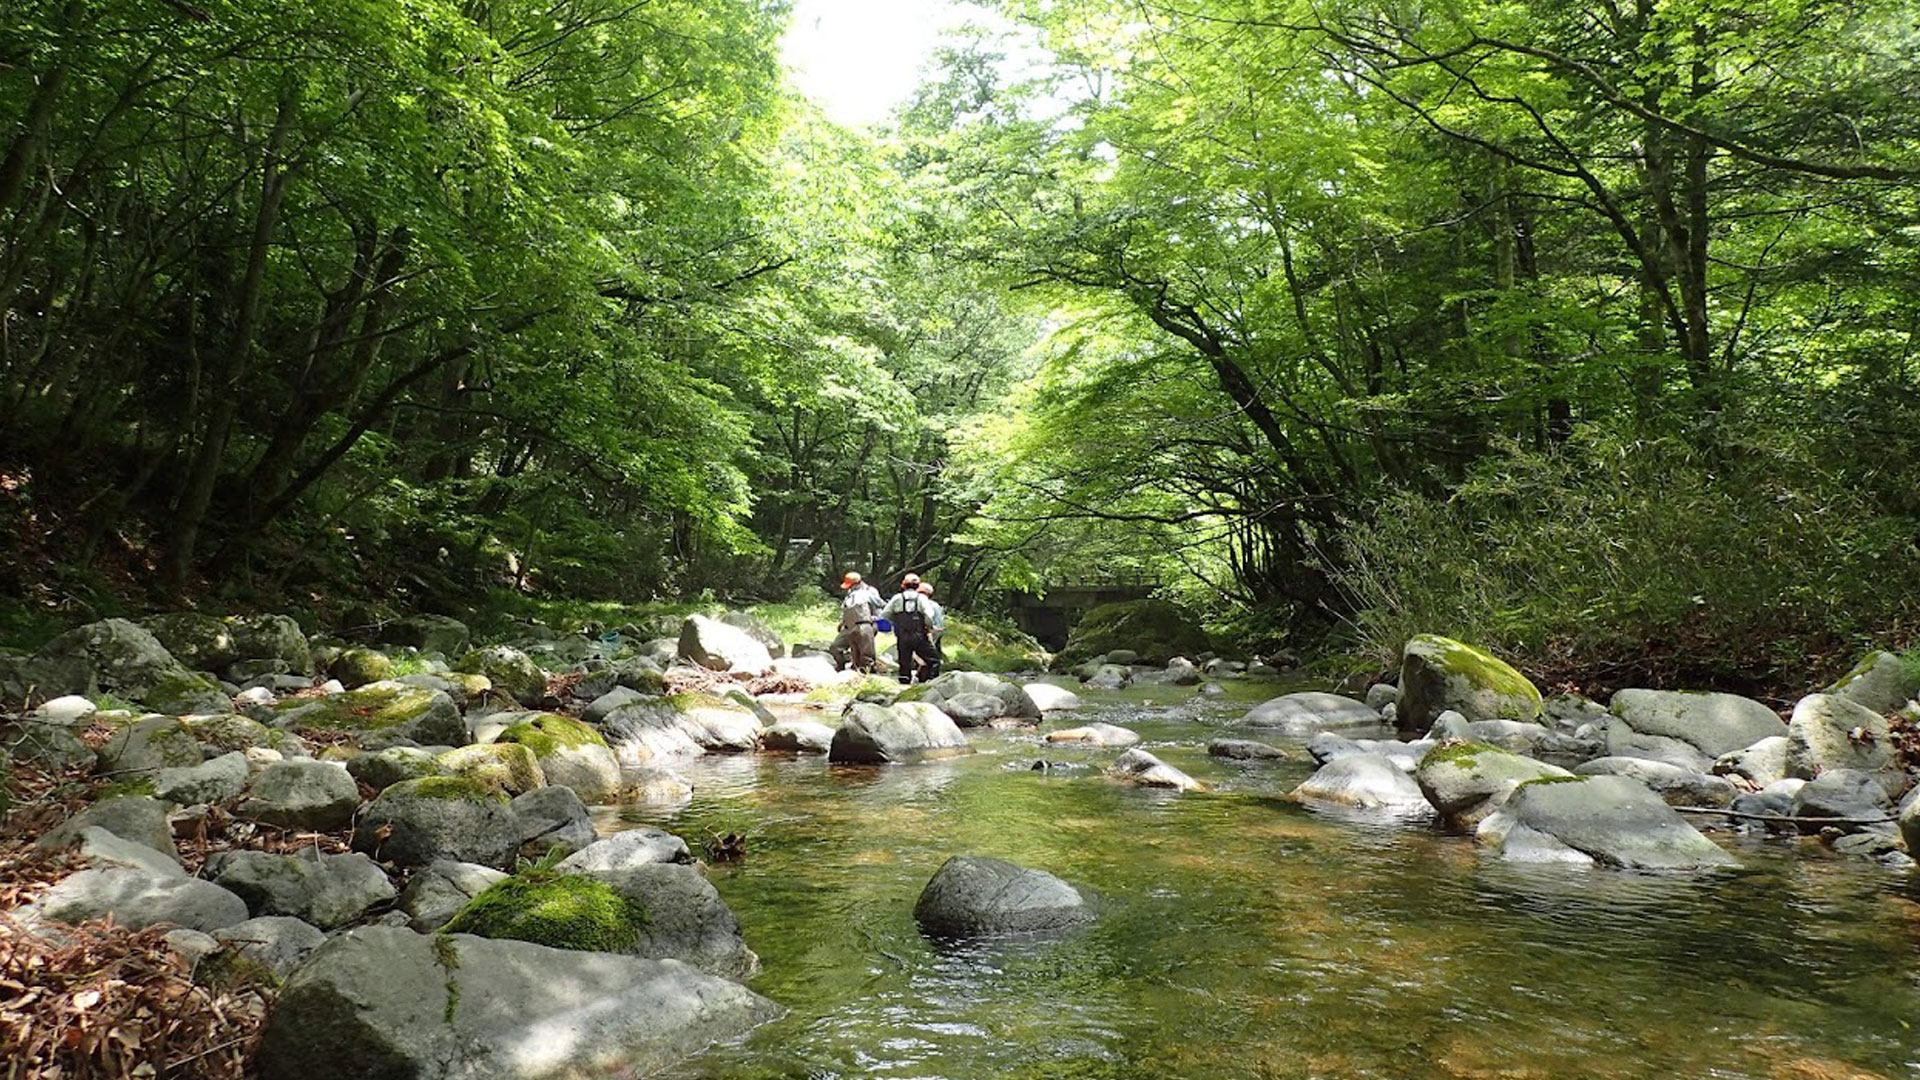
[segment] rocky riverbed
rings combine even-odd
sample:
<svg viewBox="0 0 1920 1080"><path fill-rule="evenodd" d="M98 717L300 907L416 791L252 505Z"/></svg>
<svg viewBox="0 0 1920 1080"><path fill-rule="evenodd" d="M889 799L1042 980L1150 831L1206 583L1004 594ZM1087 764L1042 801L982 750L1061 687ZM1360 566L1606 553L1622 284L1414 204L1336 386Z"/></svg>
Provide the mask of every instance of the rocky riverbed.
<svg viewBox="0 0 1920 1080"><path fill-rule="evenodd" d="M1916 822L1898 731L1918 684L1896 657L1878 656L1786 715L1730 696L1625 690L1607 704L1543 697L1516 672L1465 643L1416 638L1398 675L1353 699L1246 676L1244 665L1202 657L1149 664L1111 649L1067 677L955 675L916 689L846 676L746 619L687 619L676 634L557 637L476 648L452 619L410 619L367 643L308 642L290 620L177 618L83 626L35 655L0 661L0 681L38 706L6 729L16 773L68 779L67 796L15 808L12 822L47 822L31 849L44 885L19 890L5 932L55 942L74 924L171 925L166 946L195 980L238 982L266 1019L255 1063L261 1076L584 1075L616 1066L700 1075L787 1075L799 1062L874 1075L1011 1075L1011 1051L1087 1075L1147 1075L1148 1062L1118 1040L1129 1031L1199 1075L1226 1075L1222 1046L1271 1055L1284 1076L1347 1053L1355 1075L1569 1074L1575 1051L1539 1036L1548 1017L1608 1048L1594 1017L1552 1006L1520 1020L1502 966L1539 978L1555 956L1617 992L1613 1012L1663 1031L1657 985L1590 970L1595 950L1639 972L1655 939L1746 949L1761 963L1798 964L1791 937L1760 943L1762 917L1823 941L1839 927L1779 905L1803 866L1835 866L1815 892L1883 956L1834 947L1810 978L1894 980L1894 1004L1920 1005L1900 817ZM1816 1008L1783 1011L1784 1043L1809 1061L1894 1076L1918 1044L1903 1034L1868 1035L1881 1006L1842 1023L1828 994ZM1333 1047L1327 1032L1415 1017L1453 1049L1393 1050L1378 1034ZM1746 1065L1766 1026L1747 1004L1717 1044L1722 1075L1781 1075ZM1208 1003L1237 1035L1173 1052L1168 1041ZM1457 951L1519 921L1524 940L1482 963ZM1705 1070L1704 1050L1674 1037L1662 1050ZM1631 940L1650 903L1665 907L1652 940ZM1321 1023L1286 1040L1245 1027ZM943 1021L929 985L955 990ZM1483 1017L1464 1027L1446 1019L1449 1006ZM1591 986L1562 994L1596 1007ZM1497 911L1469 899L1492 887Z"/></svg>

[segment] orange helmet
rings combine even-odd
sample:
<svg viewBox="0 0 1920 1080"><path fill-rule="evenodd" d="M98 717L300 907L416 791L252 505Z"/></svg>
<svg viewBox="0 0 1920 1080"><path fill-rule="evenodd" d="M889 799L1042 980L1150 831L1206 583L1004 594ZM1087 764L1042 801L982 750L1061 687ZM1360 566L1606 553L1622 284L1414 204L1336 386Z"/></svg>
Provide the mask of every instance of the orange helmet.
<svg viewBox="0 0 1920 1080"><path fill-rule="evenodd" d="M918 590L922 595L931 596L933 592L933 586L927 582L923 581L917 586Z"/></svg>
<svg viewBox="0 0 1920 1080"><path fill-rule="evenodd" d="M859 572L847 571L843 577L841 587L844 589L849 589L861 583L863 579Z"/></svg>
<svg viewBox="0 0 1920 1080"><path fill-rule="evenodd" d="M918 575L913 573L907 573L902 580L902 589L916 588L920 583L920 579Z"/></svg>

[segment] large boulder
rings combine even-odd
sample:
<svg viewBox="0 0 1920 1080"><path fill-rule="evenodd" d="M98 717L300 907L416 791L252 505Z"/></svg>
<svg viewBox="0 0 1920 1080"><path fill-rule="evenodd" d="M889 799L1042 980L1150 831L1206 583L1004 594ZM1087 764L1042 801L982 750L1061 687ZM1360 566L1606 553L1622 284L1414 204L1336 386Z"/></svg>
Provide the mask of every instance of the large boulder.
<svg viewBox="0 0 1920 1080"><path fill-rule="evenodd" d="M151 634L180 663L194 671L220 671L239 658L229 624L219 619L195 612L179 612L151 616L138 620L137 624Z"/></svg>
<svg viewBox="0 0 1920 1080"><path fill-rule="evenodd" d="M1887 827L1896 816L1890 799L1878 776L1864 771L1837 768L1826 770L1799 788L1794 797L1794 817L1832 819L1847 832ZM1814 831L1819 827L1809 823L1801 825L1805 831Z"/></svg>
<svg viewBox="0 0 1920 1080"><path fill-rule="evenodd" d="M522 839L507 797L467 778L442 776L403 781L384 789L362 812L353 836L356 849L401 866L422 866L444 859L501 868L509 867Z"/></svg>
<svg viewBox="0 0 1920 1080"><path fill-rule="evenodd" d="M1639 781L1674 806L1719 808L1730 806L1739 793L1733 782L1722 776L1709 774L1668 763L1637 758L1608 756L1591 759L1576 766L1574 773L1585 776L1602 775L1625 776Z"/></svg>
<svg viewBox="0 0 1920 1080"><path fill-rule="evenodd" d="M1284 760L1289 756L1286 751L1266 743L1252 740L1215 739L1209 742L1207 749L1210 756L1240 761Z"/></svg>
<svg viewBox="0 0 1920 1080"><path fill-rule="evenodd" d="M559 1077L653 1074L717 1041L732 1039L778 1015L780 1007L739 985L680 962L550 948L533 943L453 934L426 936L396 927L365 927L325 945L287 981L266 1027L255 1063L260 1080L365 1080L376 1076L428 1080L554 1080Z"/></svg>
<svg viewBox="0 0 1920 1080"><path fill-rule="evenodd" d="M44 851L62 851L80 844L89 829L98 829L163 854L169 860L177 864L179 860L168 818L168 805L154 798L137 794L105 798L81 810L37 839L34 847Z"/></svg>
<svg viewBox="0 0 1920 1080"><path fill-rule="evenodd" d="M254 776L235 812L240 817L290 829L332 830L350 823L359 804L358 784L341 763L308 759L293 759L271 764Z"/></svg>
<svg viewBox="0 0 1920 1080"><path fill-rule="evenodd" d="M547 780L538 760L527 746L511 742L494 742L460 747L442 752L436 756L436 762L447 775L465 776L513 797L545 787Z"/></svg>
<svg viewBox="0 0 1920 1080"><path fill-rule="evenodd" d="M617 707L607 714L601 725L601 733L622 766L649 765L702 754L706 751L700 740L706 737L706 729L693 721L665 697L646 696Z"/></svg>
<svg viewBox="0 0 1920 1080"><path fill-rule="evenodd" d="M442 928L474 898L495 884L508 878L508 874L490 867L448 860L438 860L416 872L399 898L398 907L408 918L408 925L420 933L432 933Z"/></svg>
<svg viewBox="0 0 1920 1080"><path fill-rule="evenodd" d="M775 630L759 618L746 612L727 611L718 618L721 623L742 631L761 645L771 657L777 660L788 656L788 646Z"/></svg>
<svg viewBox="0 0 1920 1080"><path fill-rule="evenodd" d="M1707 764L1693 766L1703 770L1723 754L1744 748L1764 738L1788 734L1787 726L1766 705L1748 698L1724 693L1663 691L1644 689L1623 689L1614 695L1608 708L1612 716L1640 735L1671 739L1688 744L1703 755ZM1620 754L1610 746L1610 753Z"/></svg>
<svg viewBox="0 0 1920 1080"><path fill-rule="evenodd" d="M700 615L692 615L683 622L678 643L679 659L710 670L748 675L762 675L771 669L773 658L768 649L749 632L738 627Z"/></svg>
<svg viewBox="0 0 1920 1080"><path fill-rule="evenodd" d="M183 806L226 803L240 797L253 774L245 751L235 750L194 766L160 769L155 782L155 795L166 801Z"/></svg>
<svg viewBox="0 0 1920 1080"><path fill-rule="evenodd" d="M391 680L396 670L394 662L384 653L370 648L356 647L343 650L336 654L327 665L327 673L349 690L370 684Z"/></svg>
<svg viewBox="0 0 1920 1080"><path fill-rule="evenodd" d="M1826 692L1846 699L1882 716L1899 710L1920 695L1920 664L1882 650L1869 655L1832 685Z"/></svg>
<svg viewBox="0 0 1920 1080"><path fill-rule="evenodd" d="M939 707L923 702L903 702L890 706L856 702L848 708L830 746L829 761L863 764L913 763L973 753L961 729Z"/></svg>
<svg viewBox="0 0 1920 1080"><path fill-rule="evenodd" d="M1362 809L1408 814L1426 814L1432 809L1420 788L1410 776L1386 756L1372 753L1344 755L1325 764L1289 793L1288 798L1296 801L1325 803Z"/></svg>
<svg viewBox="0 0 1920 1080"><path fill-rule="evenodd" d="M656 828L640 827L619 832L593 842L558 862L556 869L565 872L589 872L623 870L639 866L667 863L692 863L693 855L682 837Z"/></svg>
<svg viewBox="0 0 1920 1080"><path fill-rule="evenodd" d="M125 619L108 619L80 626L53 639L34 656L31 664L39 680L38 691L41 695L76 694L93 697L105 692L167 715L231 711L231 701L216 683L186 668L148 631Z"/></svg>
<svg viewBox="0 0 1920 1080"><path fill-rule="evenodd" d="M898 700L905 702L922 701L946 711L948 701L972 695L991 699L998 707L980 723L1005 717L1035 723L1041 718L1042 710L1025 688L1009 679L981 672L955 671L945 673L930 681L910 687L900 694ZM965 723L955 716L956 722Z"/></svg>
<svg viewBox="0 0 1920 1080"><path fill-rule="evenodd" d="M1762 789L1787 776L1787 762L1792 743L1787 736L1773 736L1762 739L1747 747L1722 755L1714 761L1710 770L1713 774L1735 778L1753 790Z"/></svg>
<svg viewBox="0 0 1920 1080"><path fill-rule="evenodd" d="M660 863L587 873L532 872L501 881L477 896L446 925L446 932L528 941L556 947L685 961L708 972L730 978L749 978L758 968L757 958L745 945L735 918L697 868L686 864Z"/></svg>
<svg viewBox="0 0 1920 1080"><path fill-rule="evenodd" d="M1536 722L1541 718L1542 696L1536 686L1516 669L1482 649L1441 635L1423 634L1410 639L1403 648L1399 681L1400 697L1396 705L1396 723L1403 732L1424 733L1443 711L1455 710L1471 720L1502 719Z"/></svg>
<svg viewBox="0 0 1920 1080"><path fill-rule="evenodd" d="M1537 779L1520 785L1504 805L1481 822L1476 834L1511 860L1595 863L1630 869L1667 870L1698 870L1736 865L1734 859L1690 825L1681 815L1640 782L1621 775Z"/></svg>
<svg viewBox="0 0 1920 1080"><path fill-rule="evenodd" d="M764 730L761 739L761 747L766 751L800 753L826 753L830 751L835 729L820 722L801 719L780 720Z"/></svg>
<svg viewBox="0 0 1920 1080"><path fill-rule="evenodd" d="M1028 682L1021 687L1041 713L1076 710L1081 707L1081 698L1071 690L1051 683L1041 682Z"/></svg>
<svg viewBox="0 0 1920 1080"><path fill-rule="evenodd" d="M471 651L461 658L455 670L487 677L492 687L507 695L523 706L537 707L546 695L546 677L544 671L525 652L506 646L497 645Z"/></svg>
<svg viewBox="0 0 1920 1080"><path fill-rule="evenodd" d="M957 855L942 865L928 882L914 907L914 917L924 931L937 936L976 937L1055 932L1081 926L1093 920L1094 914L1077 889L1051 874L994 858Z"/></svg>
<svg viewBox="0 0 1920 1080"><path fill-rule="evenodd" d="M1501 806L1522 783L1544 777L1571 775L1564 769L1485 744L1466 742L1441 745L1427 754L1413 773L1415 783L1446 825L1472 828Z"/></svg>
<svg viewBox="0 0 1920 1080"><path fill-rule="evenodd" d="M1046 737L1048 744L1073 744L1097 747L1125 747L1135 745L1141 740L1137 733L1125 728L1101 722L1092 724L1049 732Z"/></svg>
<svg viewBox="0 0 1920 1080"><path fill-rule="evenodd" d="M1817 694L1804 697L1795 706L1788 727L1787 775L1810 780L1832 769L1850 769L1875 774L1889 790L1899 790L1904 776L1895 754L1889 723L1883 715L1841 694Z"/></svg>
<svg viewBox="0 0 1920 1080"><path fill-rule="evenodd" d="M1207 789L1205 784L1143 750L1137 747L1125 751L1107 770L1107 777L1138 786L1169 789L1177 791L1203 791Z"/></svg>
<svg viewBox="0 0 1920 1080"><path fill-rule="evenodd" d="M241 922L248 917L247 905L241 898L211 882L170 873L117 867L85 870L70 875L21 912L24 922L33 923L45 920L69 924L109 917L122 928L136 930L160 924L172 924L208 933Z"/></svg>
<svg viewBox="0 0 1920 1080"><path fill-rule="evenodd" d="M524 857L536 859L576 853L594 842L597 834L586 805L571 788L551 786L527 792L514 798L511 807L518 829L520 849Z"/></svg>
<svg viewBox="0 0 1920 1080"><path fill-rule="evenodd" d="M209 863L208 874L212 881L243 899L254 916L285 916L295 918L327 931L357 921L369 908L394 898L397 894L386 874L364 854L324 855L311 847L296 855L242 850L222 854Z"/></svg>
<svg viewBox="0 0 1920 1080"><path fill-rule="evenodd" d="M377 734L389 742L401 738L420 745L458 746L468 742L466 723L450 697L442 692L389 681L372 683L353 690L316 698L287 698L274 708L272 724L293 731L352 732L363 738Z"/></svg>
<svg viewBox="0 0 1920 1080"><path fill-rule="evenodd" d="M1176 605L1158 598L1095 606L1087 612L1071 630L1067 646L1056 659L1056 664L1069 667L1123 649L1133 651L1141 662L1162 666L1176 656L1190 656L1207 651L1210 644L1197 619Z"/></svg>
<svg viewBox="0 0 1920 1080"><path fill-rule="evenodd" d="M1358 700L1325 692L1299 692L1277 697L1254 707L1239 721L1244 725L1272 730L1278 734L1305 737L1324 731L1371 732L1382 731L1385 722L1382 715Z"/></svg>
<svg viewBox="0 0 1920 1080"><path fill-rule="evenodd" d="M177 717L150 715L132 721L117 728L96 751L96 771L118 778L156 775L163 769L198 765L206 759L205 748L196 738L191 726Z"/></svg>
<svg viewBox="0 0 1920 1080"><path fill-rule="evenodd" d="M702 749L714 752L747 752L757 749L764 722L751 698L723 697L705 693L694 692L668 695L663 702L679 715L682 727Z"/></svg>
<svg viewBox="0 0 1920 1080"><path fill-rule="evenodd" d="M367 785L377 793L400 781L448 774L431 752L418 747L396 746L358 754L345 763L348 772L357 782Z"/></svg>
<svg viewBox="0 0 1920 1080"><path fill-rule="evenodd" d="M297 918L282 916L261 916L215 931L214 938L280 979L287 977L308 957L325 943L327 935L319 929Z"/></svg>
<svg viewBox="0 0 1920 1080"><path fill-rule="evenodd" d="M498 743L523 745L534 755L547 783L571 788L584 802L605 802L617 797L620 787L620 762L601 733L589 725L558 714L536 712L495 715L489 719L507 725L497 738Z"/></svg>
<svg viewBox="0 0 1920 1080"><path fill-rule="evenodd" d="M278 661L285 664L286 671L299 676L308 675L314 667L310 642L294 619L286 615L264 614L235 616L225 620L229 628L236 662L259 661Z"/></svg>

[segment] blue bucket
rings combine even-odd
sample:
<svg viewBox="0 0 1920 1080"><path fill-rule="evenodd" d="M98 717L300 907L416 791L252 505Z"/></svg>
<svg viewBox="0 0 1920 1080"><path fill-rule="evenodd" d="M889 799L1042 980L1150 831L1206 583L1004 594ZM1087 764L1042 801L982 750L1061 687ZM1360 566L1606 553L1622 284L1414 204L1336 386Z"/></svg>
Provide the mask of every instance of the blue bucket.
<svg viewBox="0 0 1920 1080"><path fill-rule="evenodd" d="M893 628L889 620L884 618L879 618L876 623L876 627L877 631L882 633L891 632Z"/></svg>

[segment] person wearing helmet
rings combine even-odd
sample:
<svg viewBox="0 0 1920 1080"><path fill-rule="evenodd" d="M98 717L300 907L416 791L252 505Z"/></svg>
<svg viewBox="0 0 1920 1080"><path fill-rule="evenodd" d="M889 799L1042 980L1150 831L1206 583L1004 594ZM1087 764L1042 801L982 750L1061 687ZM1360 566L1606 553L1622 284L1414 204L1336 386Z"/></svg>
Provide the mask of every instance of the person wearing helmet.
<svg viewBox="0 0 1920 1080"><path fill-rule="evenodd" d="M908 574L902 580L900 592L888 602L881 615L891 621L896 639L899 662L899 675L901 683L913 683L917 675L923 681L938 676L940 664L931 642L930 602L919 590L920 580L917 574ZM916 664L916 658L924 663Z"/></svg>
<svg viewBox="0 0 1920 1080"><path fill-rule="evenodd" d="M843 603L838 635L829 649L837 666L843 669L849 666L870 675L877 667L877 651L875 646L876 622L884 603L879 591L864 583L862 576L855 571L847 571L842 579Z"/></svg>
<svg viewBox="0 0 1920 1080"><path fill-rule="evenodd" d="M937 666L944 666L944 650L942 642L946 627L943 607L932 599L933 587L930 582L922 581L917 588L919 593L926 598L928 614L929 638Z"/></svg>

